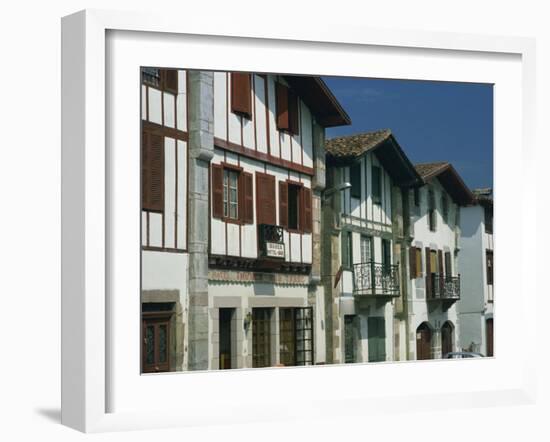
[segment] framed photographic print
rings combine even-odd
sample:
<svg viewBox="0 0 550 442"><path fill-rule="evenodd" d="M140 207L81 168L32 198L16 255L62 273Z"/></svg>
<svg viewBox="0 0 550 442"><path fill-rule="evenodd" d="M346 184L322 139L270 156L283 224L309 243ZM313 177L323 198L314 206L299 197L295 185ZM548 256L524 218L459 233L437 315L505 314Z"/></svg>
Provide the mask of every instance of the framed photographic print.
<svg viewBox="0 0 550 442"><path fill-rule="evenodd" d="M523 222L532 215L527 191L531 178L520 167L532 154L534 47L530 39L335 28L328 35L312 27L223 28L201 20L183 25L171 17L86 10L63 19L63 203L62 422L83 432L225 423L405 410L468 407L472 400L485 405L531 402L535 383L530 355L535 327L524 308L536 294L528 272L526 244L533 234ZM518 240L497 242L509 232ZM522 175L522 186L509 177Z"/></svg>

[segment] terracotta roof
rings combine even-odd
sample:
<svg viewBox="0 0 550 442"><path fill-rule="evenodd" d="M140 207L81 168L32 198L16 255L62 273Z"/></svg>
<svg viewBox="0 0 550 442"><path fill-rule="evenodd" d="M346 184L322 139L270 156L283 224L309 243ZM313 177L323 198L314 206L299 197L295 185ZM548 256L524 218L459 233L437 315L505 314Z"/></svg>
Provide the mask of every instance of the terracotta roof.
<svg viewBox="0 0 550 442"><path fill-rule="evenodd" d="M451 165L447 162L435 162L431 163L425 163L417 164L414 166L417 171L421 177L425 180L427 180L441 172L447 167Z"/></svg>
<svg viewBox="0 0 550 442"><path fill-rule="evenodd" d="M407 157L389 129L375 131L334 138L326 140L325 145L325 149L327 153L327 160L329 164L347 164L355 162L362 155L369 151L374 153L382 165L394 180L397 185L404 187L418 186L422 184L422 180Z"/></svg>
<svg viewBox="0 0 550 442"><path fill-rule="evenodd" d="M474 200L474 196L467 186L465 184L460 176L451 164L447 162L433 162L431 163L424 163L415 165L415 169L425 182L429 181L433 178L437 178L449 194L458 204L463 205L471 204Z"/></svg>
<svg viewBox="0 0 550 442"><path fill-rule="evenodd" d="M325 149L328 154L336 158L355 157L359 156L364 153L375 148L385 141L389 139L392 134L390 129L384 129L376 131L334 138L326 140L325 145Z"/></svg>

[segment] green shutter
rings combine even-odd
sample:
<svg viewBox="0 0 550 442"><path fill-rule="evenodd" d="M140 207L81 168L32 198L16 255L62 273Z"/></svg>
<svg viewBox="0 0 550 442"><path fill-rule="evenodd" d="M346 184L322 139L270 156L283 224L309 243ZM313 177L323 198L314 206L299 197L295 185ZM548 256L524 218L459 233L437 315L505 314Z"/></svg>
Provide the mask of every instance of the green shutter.
<svg viewBox="0 0 550 442"><path fill-rule="evenodd" d="M381 192L381 171L380 167L376 166L372 166L372 199L375 204L381 204L382 197Z"/></svg>
<svg viewBox="0 0 550 442"><path fill-rule="evenodd" d="M378 362L386 360L385 347L385 317L368 317L368 346L369 362Z"/></svg>
<svg viewBox="0 0 550 442"><path fill-rule="evenodd" d="M356 198L361 198L361 163L360 162L350 165L350 175L351 193L351 197Z"/></svg>

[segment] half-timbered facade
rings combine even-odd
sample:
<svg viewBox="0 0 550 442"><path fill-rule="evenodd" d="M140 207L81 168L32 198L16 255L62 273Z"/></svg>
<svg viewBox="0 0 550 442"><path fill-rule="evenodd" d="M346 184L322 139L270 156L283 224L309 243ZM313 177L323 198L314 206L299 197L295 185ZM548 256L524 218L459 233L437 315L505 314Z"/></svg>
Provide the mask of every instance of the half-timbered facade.
<svg viewBox="0 0 550 442"><path fill-rule="evenodd" d="M188 164L187 72L180 70L168 70L153 68L143 68L141 74L141 128L141 208L142 288L141 299L142 321L142 372L172 371L181 370L186 366L184 313L187 309L187 268L188 264L187 243L187 188Z"/></svg>
<svg viewBox="0 0 550 442"><path fill-rule="evenodd" d="M461 232L459 263L462 279L462 296L458 303L459 321L461 330L460 345L463 350L479 352L487 356L494 356L493 341L493 323L494 293L493 280L494 258L493 223L493 202L492 189L474 189L474 203L461 208L460 222Z"/></svg>
<svg viewBox="0 0 550 442"><path fill-rule="evenodd" d="M373 362L399 359L399 340L393 338L399 334L400 325L396 315L395 302L401 297L403 264L402 253L404 249L402 191L420 183L420 178L389 129L326 140L328 193L323 206L323 271L327 300L327 351L331 353L331 362L337 363L352 362Z"/></svg>
<svg viewBox="0 0 550 442"><path fill-rule="evenodd" d="M213 156L210 162L210 214L209 227L208 290L210 344L208 368L213 369L252 367L306 365L325 362L325 342L321 324L324 317L324 295L320 280L320 193L324 187L324 128L330 126L349 124L349 119L320 78L274 75L216 72L213 76Z"/></svg>
<svg viewBox="0 0 550 442"><path fill-rule="evenodd" d="M464 278L458 270L458 256L460 248L460 208L472 202L472 195L452 165L446 162L415 165L425 184L409 193L410 235L408 292L407 307L409 334L415 337L409 341L409 359L433 359L440 358L449 352L459 350L459 333L458 312L456 304L461 298Z"/></svg>

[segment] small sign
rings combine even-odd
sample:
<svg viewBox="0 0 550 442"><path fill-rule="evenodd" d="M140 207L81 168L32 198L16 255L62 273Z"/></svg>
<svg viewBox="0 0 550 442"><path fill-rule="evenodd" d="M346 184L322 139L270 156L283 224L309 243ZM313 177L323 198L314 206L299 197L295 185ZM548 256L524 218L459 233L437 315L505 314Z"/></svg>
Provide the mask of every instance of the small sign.
<svg viewBox="0 0 550 442"><path fill-rule="evenodd" d="M266 256L276 258L284 258L285 256L284 244L271 242L267 242L265 243L266 251Z"/></svg>

